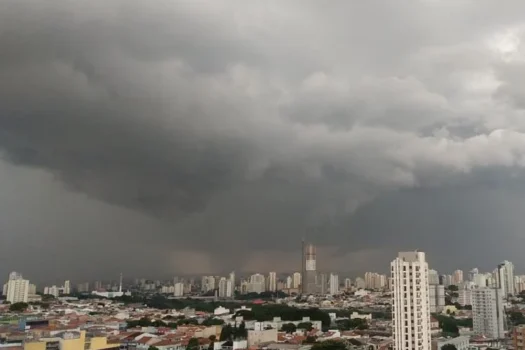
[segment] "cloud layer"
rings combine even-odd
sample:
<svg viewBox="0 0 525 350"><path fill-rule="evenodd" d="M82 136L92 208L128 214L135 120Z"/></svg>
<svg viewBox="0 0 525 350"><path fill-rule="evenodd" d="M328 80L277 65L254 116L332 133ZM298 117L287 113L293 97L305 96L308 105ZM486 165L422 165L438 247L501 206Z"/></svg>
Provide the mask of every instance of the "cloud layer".
<svg viewBox="0 0 525 350"><path fill-rule="evenodd" d="M521 1L509 2L504 8L488 1L401 1L394 5L372 0L356 5L340 0L327 5L316 1L217 2L211 1L92 1L84 3L63 0L50 3L39 1L6 1L0 13L0 144L4 157L4 183L10 187L23 183L52 188L56 209L22 224L14 217L4 219L8 251L1 248L9 267L18 269L9 251L21 249L27 230L51 243L46 249L60 252L64 231L87 246L85 258L94 253L106 262L125 259L126 255L100 243L105 238L131 252L142 253L145 259L163 261L163 273L238 268L257 255L269 257L249 268L289 270L299 238L305 236L326 250L325 268L350 272L360 268L340 265L369 263L379 270L398 249L426 248L437 264L492 266L501 258L521 259L511 251L524 227L523 214L510 208L518 207L525 161L525 91L522 85L525 75L525 24L519 16L525 8ZM469 258L442 256L445 246L471 244L478 242ZM492 262L481 261L494 233L505 237ZM83 202L66 221L56 219L62 210L76 200ZM127 266L146 274L154 264L136 263ZM95 264L84 273L94 275L106 271L103 264ZM86 215L94 221L91 233L84 232ZM28 202L46 204L29 193ZM22 195L16 192L4 197L6 202ZM44 269L53 259L39 258ZM509 215L500 227L489 227ZM101 218L100 209L111 214Z"/></svg>

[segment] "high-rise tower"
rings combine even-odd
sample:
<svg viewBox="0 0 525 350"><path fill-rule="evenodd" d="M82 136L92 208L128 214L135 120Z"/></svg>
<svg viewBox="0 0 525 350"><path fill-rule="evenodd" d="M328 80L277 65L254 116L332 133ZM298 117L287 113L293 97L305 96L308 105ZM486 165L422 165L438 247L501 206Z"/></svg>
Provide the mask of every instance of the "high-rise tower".
<svg viewBox="0 0 525 350"><path fill-rule="evenodd" d="M303 240L303 269L302 286L302 290L303 294L314 294L317 292L316 275L316 250L314 245L309 243L305 245Z"/></svg>
<svg viewBox="0 0 525 350"><path fill-rule="evenodd" d="M425 259L425 253L416 251L414 252L403 252L399 253L397 258L391 263L391 288L393 292L392 308L393 314L393 322L394 350L431 350L430 316L428 270L428 265Z"/></svg>

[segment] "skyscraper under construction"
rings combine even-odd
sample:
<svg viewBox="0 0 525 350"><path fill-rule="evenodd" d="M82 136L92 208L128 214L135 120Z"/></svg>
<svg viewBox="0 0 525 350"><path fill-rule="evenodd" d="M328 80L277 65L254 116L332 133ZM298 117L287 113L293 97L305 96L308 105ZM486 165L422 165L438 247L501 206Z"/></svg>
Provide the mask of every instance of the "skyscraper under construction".
<svg viewBox="0 0 525 350"><path fill-rule="evenodd" d="M316 279L317 281L316 264L316 250L314 245L309 243L307 245L303 240L302 249L303 249L302 256L303 259L302 264L302 283L301 290L303 294L317 294L317 286Z"/></svg>

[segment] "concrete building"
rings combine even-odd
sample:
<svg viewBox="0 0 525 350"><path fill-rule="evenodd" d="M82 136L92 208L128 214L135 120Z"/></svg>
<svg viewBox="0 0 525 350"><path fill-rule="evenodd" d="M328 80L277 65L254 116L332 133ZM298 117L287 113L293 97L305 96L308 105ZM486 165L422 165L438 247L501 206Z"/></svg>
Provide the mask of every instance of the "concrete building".
<svg viewBox="0 0 525 350"><path fill-rule="evenodd" d="M513 340L513 349L516 350L525 350L525 326L521 325L514 328L512 336Z"/></svg>
<svg viewBox="0 0 525 350"><path fill-rule="evenodd" d="M371 272L367 272L366 271L364 281L365 279L365 288L370 289L376 290L380 290L385 288L387 284L387 279L385 275L377 273Z"/></svg>
<svg viewBox="0 0 525 350"><path fill-rule="evenodd" d="M318 291L317 279L316 262L316 247L312 244L307 244L304 248L304 276L302 277L303 285L302 289L304 294L316 294Z"/></svg>
<svg viewBox="0 0 525 350"><path fill-rule="evenodd" d="M300 272L295 272L293 275L293 283L292 287L295 289L299 289L301 286L302 277Z"/></svg>
<svg viewBox="0 0 525 350"><path fill-rule="evenodd" d="M30 283L28 289L28 294L31 295L36 295L37 289L36 290L36 285Z"/></svg>
<svg viewBox="0 0 525 350"><path fill-rule="evenodd" d="M176 283L175 282L174 289L174 296L177 297L182 297L184 294L184 283L180 282Z"/></svg>
<svg viewBox="0 0 525 350"><path fill-rule="evenodd" d="M250 293L261 293L265 291L265 276L261 274L254 274L250 276L250 279L247 292Z"/></svg>
<svg viewBox="0 0 525 350"><path fill-rule="evenodd" d="M468 350L469 348L469 341L470 337L468 336L458 336L460 337L450 338L451 337L444 338L440 338L432 339L432 350L441 350L443 346L448 345L453 345L455 346L457 350Z"/></svg>
<svg viewBox="0 0 525 350"><path fill-rule="evenodd" d="M287 276L286 281L286 289L290 289L293 288L293 280L292 276Z"/></svg>
<svg viewBox="0 0 525 350"><path fill-rule="evenodd" d="M453 276L453 283L454 285L458 285L463 282L463 271L461 270L455 270Z"/></svg>
<svg viewBox="0 0 525 350"><path fill-rule="evenodd" d="M462 306L468 305L472 305L472 289L459 289L458 292L458 303Z"/></svg>
<svg viewBox="0 0 525 350"><path fill-rule="evenodd" d="M16 279L10 279L7 284L6 300L12 304L14 303L23 302L27 303L29 294L29 281L22 278L22 276L18 276L20 277Z"/></svg>
<svg viewBox="0 0 525 350"><path fill-rule="evenodd" d="M393 326L393 342L395 350L431 350L431 342L430 311L428 273L428 265L425 259L425 253L416 251L414 252L400 252L395 260L391 264L391 278Z"/></svg>
<svg viewBox="0 0 525 350"><path fill-rule="evenodd" d="M219 284L219 288L218 293L219 297L224 298L229 298L233 297L233 288L231 279L227 279L223 277L223 278L220 279Z"/></svg>
<svg viewBox="0 0 525 350"><path fill-rule="evenodd" d="M498 267L498 272L497 276L498 282L498 286L502 289L504 298L510 295L511 296L515 295L514 282L514 266L511 262L507 261L503 261Z"/></svg>
<svg viewBox="0 0 525 350"><path fill-rule="evenodd" d="M329 293L332 295L338 294L339 292L339 278L337 274L330 273L329 288Z"/></svg>
<svg viewBox="0 0 525 350"><path fill-rule="evenodd" d="M468 277L468 281L474 282L476 277L479 273L479 269L477 268L472 269L469 273Z"/></svg>
<svg viewBox="0 0 525 350"><path fill-rule="evenodd" d="M360 277L357 277L355 281L355 285L357 289L364 289L366 288L366 284L364 279Z"/></svg>
<svg viewBox="0 0 525 350"><path fill-rule="evenodd" d="M278 332L277 328L265 329L265 322L255 322L253 330L248 330L248 338L247 336L248 347L253 347L257 346L262 343L273 342L277 341Z"/></svg>
<svg viewBox="0 0 525 350"><path fill-rule="evenodd" d="M433 313L438 313L442 312L445 306L445 289L443 285L438 285L432 284L430 285L429 286L429 298L430 312Z"/></svg>
<svg viewBox="0 0 525 350"><path fill-rule="evenodd" d="M349 278L345 278L344 283L344 288L347 289L351 289L352 287L352 280Z"/></svg>
<svg viewBox="0 0 525 350"><path fill-rule="evenodd" d="M479 288L472 290L472 304L473 330L474 334L493 339L499 339L504 337L504 316L502 290L490 288Z"/></svg>
<svg viewBox="0 0 525 350"><path fill-rule="evenodd" d="M436 285L440 284L439 281L439 275L437 271L432 269L430 269L429 272L429 284L432 285Z"/></svg>
<svg viewBox="0 0 525 350"><path fill-rule="evenodd" d="M64 288L63 286L64 291L62 292L66 295L69 295L71 292L71 285L69 280L66 280L64 283Z"/></svg>
<svg viewBox="0 0 525 350"><path fill-rule="evenodd" d="M268 291L275 292L277 289L277 276L276 272L269 272L268 279Z"/></svg>

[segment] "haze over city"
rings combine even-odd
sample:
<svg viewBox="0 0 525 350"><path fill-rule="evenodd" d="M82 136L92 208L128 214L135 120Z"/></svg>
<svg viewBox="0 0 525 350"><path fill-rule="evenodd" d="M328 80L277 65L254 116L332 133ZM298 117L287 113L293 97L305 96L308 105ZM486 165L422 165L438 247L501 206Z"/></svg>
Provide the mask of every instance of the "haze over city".
<svg viewBox="0 0 525 350"><path fill-rule="evenodd" d="M525 78L525 2L457 0L385 1L177 1L1 1L0 7L0 277L21 270L31 281L117 279L121 272L126 276L159 278L173 275L265 271L299 271L302 237L317 246L318 269L356 275L371 271L387 272L398 251L422 250L432 268L449 273L456 269L489 271L508 258L523 273L525 264L522 248L525 241L525 91L522 84Z"/></svg>

